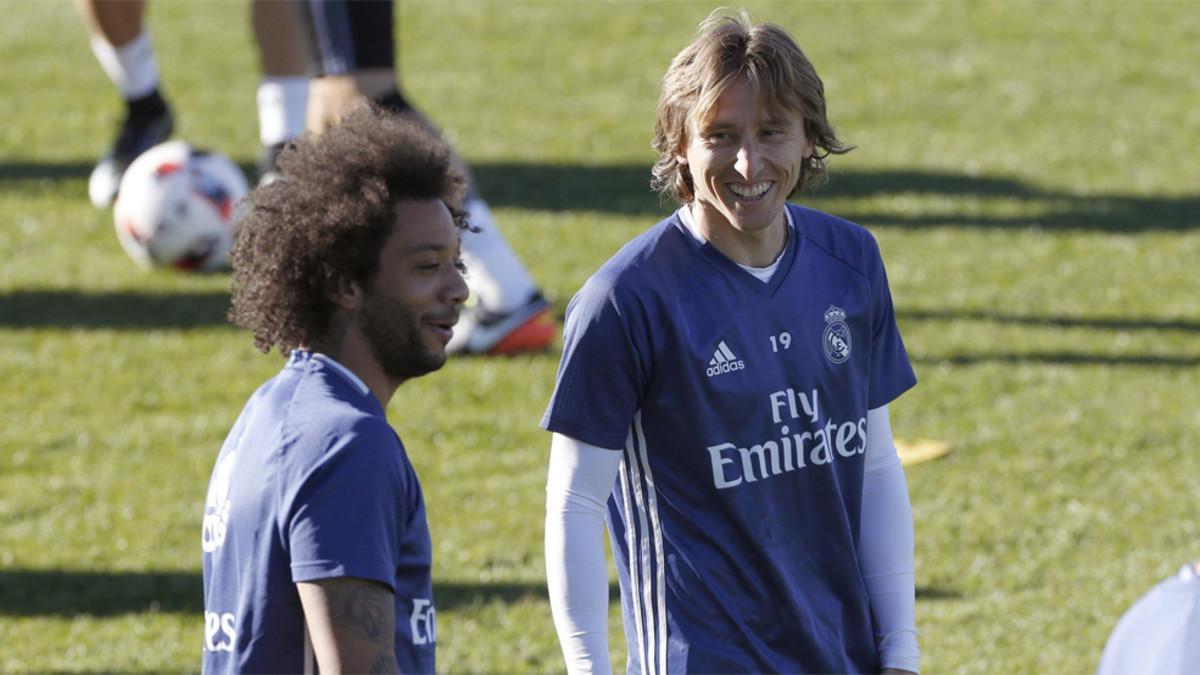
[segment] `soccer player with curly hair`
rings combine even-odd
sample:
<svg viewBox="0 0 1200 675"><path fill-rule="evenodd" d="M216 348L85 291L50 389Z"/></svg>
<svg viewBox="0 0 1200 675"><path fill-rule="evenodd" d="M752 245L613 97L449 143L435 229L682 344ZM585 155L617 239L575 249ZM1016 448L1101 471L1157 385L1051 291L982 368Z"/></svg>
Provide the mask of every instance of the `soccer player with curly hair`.
<svg viewBox="0 0 1200 675"><path fill-rule="evenodd" d="M283 370L253 393L222 447L208 487L202 538L205 619L204 672L311 672L314 664L323 672L433 672L436 631L431 579L431 546L421 488L404 447L384 415L387 404L402 382L439 369L468 290L461 273L460 234L467 225L459 206L466 182L452 167L449 148L421 124L364 103L320 136L305 136L279 156L282 177L253 191L234 238L232 320L250 330L257 348L289 355Z"/></svg>

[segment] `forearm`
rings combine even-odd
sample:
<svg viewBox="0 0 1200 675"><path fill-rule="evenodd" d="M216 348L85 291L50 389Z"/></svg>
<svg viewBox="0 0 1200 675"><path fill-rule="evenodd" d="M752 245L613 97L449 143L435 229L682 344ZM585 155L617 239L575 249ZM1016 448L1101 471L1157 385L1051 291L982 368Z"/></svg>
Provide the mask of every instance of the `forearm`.
<svg viewBox="0 0 1200 675"><path fill-rule="evenodd" d="M603 539L605 503L619 464L620 453L586 445L556 434L552 443L545 523L545 550L548 588L553 618L568 670L572 673L610 673L607 634L608 612L608 588Z"/></svg>
<svg viewBox="0 0 1200 675"><path fill-rule="evenodd" d="M876 626L876 640L883 667L917 672L920 665L915 623L915 587L913 567L913 529L912 512L903 469L895 449L885 407L870 411L868 418L868 458L864 481L859 553L860 563Z"/></svg>
<svg viewBox="0 0 1200 675"><path fill-rule="evenodd" d="M569 673L605 673L611 671L607 650L607 579L603 539L603 519L578 512L568 499L561 495L548 495L545 539L548 587L553 618Z"/></svg>

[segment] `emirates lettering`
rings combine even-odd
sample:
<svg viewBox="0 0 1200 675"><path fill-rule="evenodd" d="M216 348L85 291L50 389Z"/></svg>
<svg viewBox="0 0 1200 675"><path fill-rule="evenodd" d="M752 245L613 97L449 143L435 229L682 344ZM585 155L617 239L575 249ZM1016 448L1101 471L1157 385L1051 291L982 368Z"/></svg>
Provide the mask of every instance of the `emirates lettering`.
<svg viewBox="0 0 1200 675"><path fill-rule="evenodd" d="M413 598L413 611L410 616L410 629L414 645L436 644L436 612L431 599L421 598Z"/></svg>
<svg viewBox="0 0 1200 675"><path fill-rule="evenodd" d="M853 421L828 420L822 425L820 420L817 390L798 392L791 388L771 393L768 398L773 422L779 425L779 437L742 445L728 442L708 446L714 485L719 490L756 482L809 467L828 465L837 458L849 459L866 451L866 417ZM793 430L788 424L806 427Z"/></svg>

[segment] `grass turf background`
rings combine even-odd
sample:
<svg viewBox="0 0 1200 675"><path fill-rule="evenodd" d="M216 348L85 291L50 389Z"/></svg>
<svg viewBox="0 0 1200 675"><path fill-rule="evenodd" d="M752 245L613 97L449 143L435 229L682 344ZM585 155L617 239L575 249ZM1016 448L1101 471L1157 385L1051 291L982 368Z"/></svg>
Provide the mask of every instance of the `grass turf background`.
<svg viewBox="0 0 1200 675"><path fill-rule="evenodd" d="M856 151L834 160L830 184L797 200L861 222L875 233L885 254L900 324L922 384L892 406L897 435L948 440L952 456L907 470L915 517L919 626L925 672L1090 672L1118 615L1135 598L1200 551L1196 505L1200 432L1200 112L1191 95L1200 87L1200 14L1184 2L752 3L754 17L779 23L795 34L825 79L831 120ZM249 393L281 364L254 351L247 334L224 324L228 278L141 271L119 250L108 213L86 202L86 173L107 144L120 109L69 2L6 1L0 38L0 311L0 613L0 671L196 670L203 638L198 539L205 486L218 446ZM559 311L589 274L622 243L669 211L646 189L657 78L713 5L677 2L513 2L402 2L397 11L400 74L410 98L437 120L469 160L501 226ZM550 671L562 669L545 597L540 540L547 436L535 426L552 388L558 351L540 357L456 360L439 374L404 385L388 409L424 482L433 532L440 668L446 671ZM246 2L149 2L149 21L181 138L227 153L248 168L258 147L254 98L257 70ZM614 590L612 645L616 664L623 647Z"/></svg>

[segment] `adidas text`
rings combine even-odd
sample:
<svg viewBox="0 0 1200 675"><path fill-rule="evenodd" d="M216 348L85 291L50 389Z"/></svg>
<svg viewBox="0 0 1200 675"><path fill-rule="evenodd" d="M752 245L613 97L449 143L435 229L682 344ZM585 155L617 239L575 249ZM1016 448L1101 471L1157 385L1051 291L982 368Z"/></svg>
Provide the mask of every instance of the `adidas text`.
<svg viewBox="0 0 1200 675"><path fill-rule="evenodd" d="M744 361L739 360L727 361L716 365L710 366L706 369L706 373L709 378L725 373L745 369Z"/></svg>

